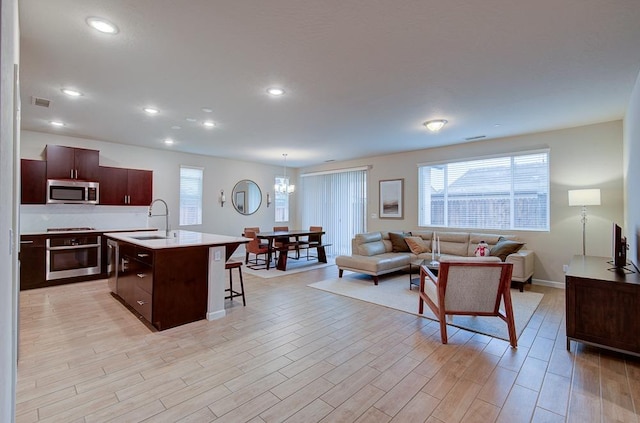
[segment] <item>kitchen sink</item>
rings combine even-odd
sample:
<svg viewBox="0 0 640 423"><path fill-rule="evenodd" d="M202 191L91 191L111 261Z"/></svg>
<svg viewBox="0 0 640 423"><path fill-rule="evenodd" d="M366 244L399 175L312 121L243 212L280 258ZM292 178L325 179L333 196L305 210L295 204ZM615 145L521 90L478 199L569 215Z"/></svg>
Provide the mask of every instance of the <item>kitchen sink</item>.
<svg viewBox="0 0 640 423"><path fill-rule="evenodd" d="M143 236L131 236L131 238L139 240L146 240L163 239L167 239L166 237L157 235L145 235Z"/></svg>

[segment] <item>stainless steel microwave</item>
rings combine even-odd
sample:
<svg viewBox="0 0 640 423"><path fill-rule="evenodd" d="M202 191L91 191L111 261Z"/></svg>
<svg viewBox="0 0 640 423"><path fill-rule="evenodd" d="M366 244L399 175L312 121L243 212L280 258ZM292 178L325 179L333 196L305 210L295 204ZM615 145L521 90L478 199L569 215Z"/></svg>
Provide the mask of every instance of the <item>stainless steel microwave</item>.
<svg viewBox="0 0 640 423"><path fill-rule="evenodd" d="M57 203L64 204L99 204L99 182L68 180L53 180L51 179L47 181L47 204L53 204Z"/></svg>

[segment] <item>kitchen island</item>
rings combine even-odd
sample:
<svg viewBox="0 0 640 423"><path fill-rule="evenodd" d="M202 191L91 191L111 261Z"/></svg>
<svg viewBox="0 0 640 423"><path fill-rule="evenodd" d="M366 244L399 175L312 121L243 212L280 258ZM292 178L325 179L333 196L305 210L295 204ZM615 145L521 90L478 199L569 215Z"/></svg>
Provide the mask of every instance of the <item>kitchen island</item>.
<svg viewBox="0 0 640 423"><path fill-rule="evenodd" d="M224 301L226 280L225 263L238 246L251 240L247 238L179 230L172 231L167 235L163 232L129 232L105 233L109 243L115 246L115 255L109 275L109 285L115 295L157 329L162 330L203 319L213 320L225 316Z"/></svg>

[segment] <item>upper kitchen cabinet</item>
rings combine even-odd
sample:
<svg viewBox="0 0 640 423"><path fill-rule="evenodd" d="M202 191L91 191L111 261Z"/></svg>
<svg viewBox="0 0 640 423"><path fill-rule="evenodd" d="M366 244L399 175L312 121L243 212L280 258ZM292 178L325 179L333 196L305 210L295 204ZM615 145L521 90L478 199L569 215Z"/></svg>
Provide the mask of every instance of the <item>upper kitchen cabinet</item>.
<svg viewBox="0 0 640 423"><path fill-rule="evenodd" d="M46 168L47 179L73 179L89 181L97 181L99 177L99 151L77 148L53 145L47 145L46 150L46 158L47 164Z"/></svg>
<svg viewBox="0 0 640 423"><path fill-rule="evenodd" d="M46 167L46 161L22 159L21 162L21 204L46 204Z"/></svg>
<svg viewBox="0 0 640 423"><path fill-rule="evenodd" d="M99 172L100 192L100 205L125 205L148 206L152 200L152 189L153 171L99 166Z"/></svg>

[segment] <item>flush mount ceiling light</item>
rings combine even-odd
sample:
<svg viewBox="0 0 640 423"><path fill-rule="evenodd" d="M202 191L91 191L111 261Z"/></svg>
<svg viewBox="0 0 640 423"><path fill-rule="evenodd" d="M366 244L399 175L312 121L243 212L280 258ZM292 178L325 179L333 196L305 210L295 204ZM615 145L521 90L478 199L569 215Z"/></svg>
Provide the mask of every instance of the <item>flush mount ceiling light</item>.
<svg viewBox="0 0 640 423"><path fill-rule="evenodd" d="M271 87L266 90L269 95L277 97L285 94L285 90L281 88L275 87Z"/></svg>
<svg viewBox="0 0 640 423"><path fill-rule="evenodd" d="M164 142L166 145L170 145L174 144L174 141L171 139L168 138L164 140Z"/></svg>
<svg viewBox="0 0 640 423"><path fill-rule="evenodd" d="M100 32L108 34L117 34L119 31L117 26L105 19L96 17L89 17L85 20L89 26Z"/></svg>
<svg viewBox="0 0 640 423"><path fill-rule="evenodd" d="M198 120L194 118L187 117L185 120L189 122L195 122Z"/></svg>
<svg viewBox="0 0 640 423"><path fill-rule="evenodd" d="M213 110L209 108L203 107L201 110L206 113L212 113Z"/></svg>
<svg viewBox="0 0 640 423"><path fill-rule="evenodd" d="M155 115L159 113L159 110L155 108L151 107L146 107L142 109L144 110L143 111L150 115Z"/></svg>
<svg viewBox="0 0 640 423"><path fill-rule="evenodd" d="M203 124L205 127L209 128L213 128L217 125L212 121L204 121Z"/></svg>
<svg viewBox="0 0 640 423"><path fill-rule="evenodd" d="M59 127L63 127L66 125L63 122L59 121L50 121L50 123L52 126Z"/></svg>
<svg viewBox="0 0 640 423"><path fill-rule="evenodd" d="M62 88L61 91L65 94L72 97L78 97L83 95L82 93L76 90L68 88Z"/></svg>
<svg viewBox="0 0 640 423"><path fill-rule="evenodd" d="M443 119L439 119L435 120L425 121L423 125L431 131L433 132L437 132L443 128L448 121Z"/></svg>

